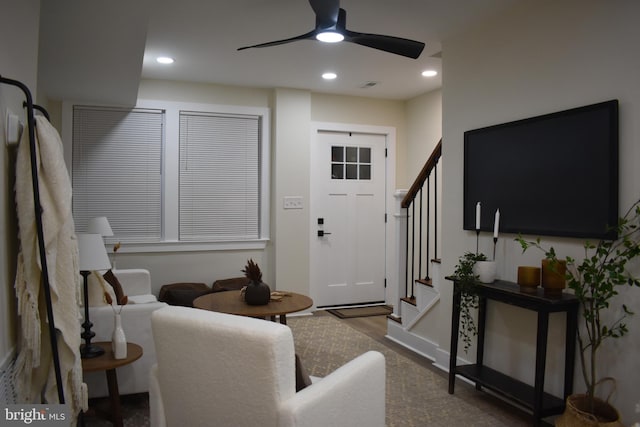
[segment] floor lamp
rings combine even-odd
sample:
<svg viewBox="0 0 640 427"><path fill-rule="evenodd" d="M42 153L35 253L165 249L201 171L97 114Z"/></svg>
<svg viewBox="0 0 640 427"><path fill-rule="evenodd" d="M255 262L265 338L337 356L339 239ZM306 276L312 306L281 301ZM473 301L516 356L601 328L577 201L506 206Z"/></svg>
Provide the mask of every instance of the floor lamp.
<svg viewBox="0 0 640 427"><path fill-rule="evenodd" d="M100 347L91 344L91 339L96 335L90 328L94 325L90 322L89 315L88 290L88 277L92 270L107 270L111 268L108 256L100 234L78 234L79 263L80 273L83 278L84 308L84 323L82 324L84 331L81 335L85 343L80 348L81 358L93 358L102 355L105 351Z"/></svg>

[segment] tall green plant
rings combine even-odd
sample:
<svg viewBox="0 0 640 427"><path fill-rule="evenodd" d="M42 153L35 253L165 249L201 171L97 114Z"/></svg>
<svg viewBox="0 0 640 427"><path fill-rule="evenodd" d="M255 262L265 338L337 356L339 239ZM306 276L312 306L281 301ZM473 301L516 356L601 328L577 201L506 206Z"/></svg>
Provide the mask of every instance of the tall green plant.
<svg viewBox="0 0 640 427"><path fill-rule="evenodd" d="M609 310L612 300L618 293L618 289L625 286L640 287L640 278L638 274L628 270L628 264L640 255L640 199L629 210L619 221L615 228L619 237L615 240L601 240L596 246L588 241L584 243L584 259L579 262L570 257L566 257L567 263L566 278L568 287L573 290L582 307L583 328L578 329L578 340L582 373L587 389L587 396L593 413L596 387L601 380L597 373L598 350L607 339L623 337L629 330L624 320L633 314L625 304L621 304L622 314L604 315ZM539 238L535 241L526 241L520 235L517 240L525 251L532 246L545 252L545 257L553 263L558 261L554 247L543 248Z"/></svg>
<svg viewBox="0 0 640 427"><path fill-rule="evenodd" d="M471 341L473 336L477 335L477 327L471 311L478 308L478 297L475 288L475 283L478 278L474 273L473 269L477 261L486 261L487 257L483 254L479 254L470 252L466 252L460 259L454 270L454 275L456 279L456 292L460 292L460 329L459 334L463 341L465 354L471 346Z"/></svg>

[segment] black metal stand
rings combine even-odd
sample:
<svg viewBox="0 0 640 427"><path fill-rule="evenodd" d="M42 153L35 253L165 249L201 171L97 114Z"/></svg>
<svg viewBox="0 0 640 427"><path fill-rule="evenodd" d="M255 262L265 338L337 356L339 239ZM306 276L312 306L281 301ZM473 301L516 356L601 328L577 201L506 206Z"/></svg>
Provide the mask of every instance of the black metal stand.
<svg viewBox="0 0 640 427"><path fill-rule="evenodd" d="M102 348L91 344L91 340L96 334L90 329L93 325L89 318L88 289L88 275L92 272L88 271L81 271L80 273L83 278L84 305L85 319L83 324L84 332L82 332L81 337L85 340L85 344L80 348L81 359L98 357L106 352Z"/></svg>
<svg viewBox="0 0 640 427"><path fill-rule="evenodd" d="M0 83L3 83L18 87L24 94L26 99L28 130L30 149L32 183L36 224L42 275L41 279L46 301L50 340L53 358L59 403L65 404L63 384L62 380L57 342L57 335L54 321L51 296L49 276L47 265L46 252L44 241L44 235L42 219L42 207L40 201L40 197L37 164L35 138L35 127L34 106L31 93L28 87L21 82L15 80L4 78L0 76ZM45 109L37 107L41 111Z"/></svg>

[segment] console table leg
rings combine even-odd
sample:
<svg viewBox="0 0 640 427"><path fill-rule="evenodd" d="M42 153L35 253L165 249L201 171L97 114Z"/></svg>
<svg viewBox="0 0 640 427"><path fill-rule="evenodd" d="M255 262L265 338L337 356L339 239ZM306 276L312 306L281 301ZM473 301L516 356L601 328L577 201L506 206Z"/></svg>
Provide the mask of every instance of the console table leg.
<svg viewBox="0 0 640 427"><path fill-rule="evenodd" d="M453 302L452 311L451 343L450 347L449 376L448 393L453 395L455 386L455 380L457 361L457 353L459 329L460 307L461 296L456 284L454 286Z"/></svg>
<svg viewBox="0 0 640 427"><path fill-rule="evenodd" d="M477 338L477 344L476 363L479 369L482 369L484 358L484 344L485 338L486 316L487 299L482 296L478 296L478 322L477 329L478 333ZM478 382L476 382L475 387L478 391L482 390L482 385Z"/></svg>
<svg viewBox="0 0 640 427"><path fill-rule="evenodd" d="M573 393L574 369L576 347L577 335L577 325L578 309L576 307L566 312L566 327L565 350L564 395L565 402L568 396Z"/></svg>
<svg viewBox="0 0 640 427"><path fill-rule="evenodd" d="M544 380L546 361L549 315L549 312L538 312L537 339L536 364L535 375L534 396L533 409L534 425L539 426L541 421L544 387Z"/></svg>

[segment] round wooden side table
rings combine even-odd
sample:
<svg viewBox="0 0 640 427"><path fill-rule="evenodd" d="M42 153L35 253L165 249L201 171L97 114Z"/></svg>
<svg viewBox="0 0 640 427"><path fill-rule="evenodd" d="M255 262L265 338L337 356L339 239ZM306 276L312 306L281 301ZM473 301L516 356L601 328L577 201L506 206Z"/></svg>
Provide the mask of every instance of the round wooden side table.
<svg viewBox="0 0 640 427"><path fill-rule="evenodd" d="M107 382L111 406L112 420L116 427L122 427L123 423L119 392L118 387L116 369L123 366L130 364L142 357L143 353L142 347L137 344L129 342L127 344L127 357L123 359L114 359L111 347L111 342L98 342L93 344L97 345L105 350L104 354L97 357L82 359L82 366L83 372L87 372L106 371Z"/></svg>

